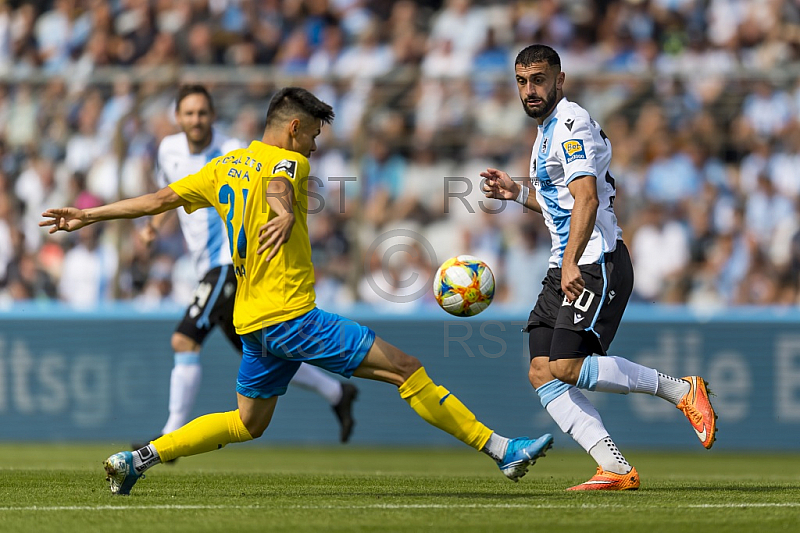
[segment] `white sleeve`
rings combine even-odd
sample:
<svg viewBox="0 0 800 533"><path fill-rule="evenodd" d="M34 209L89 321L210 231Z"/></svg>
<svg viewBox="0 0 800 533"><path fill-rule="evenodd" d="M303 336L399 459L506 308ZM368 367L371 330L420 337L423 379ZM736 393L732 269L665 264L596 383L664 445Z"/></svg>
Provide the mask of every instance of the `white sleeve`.
<svg viewBox="0 0 800 533"><path fill-rule="evenodd" d="M223 155L237 149L246 148L246 145L237 139L235 138L230 138L223 143L222 143L221 147L221 151Z"/></svg>
<svg viewBox="0 0 800 533"><path fill-rule="evenodd" d="M159 145L158 151L155 164L155 174L154 179L156 184L160 189L168 186L169 182L167 177L164 171L161 159L162 155L162 145Z"/></svg>
<svg viewBox="0 0 800 533"><path fill-rule="evenodd" d="M557 148L558 152L558 157L564 168L565 183L568 184L577 177L587 175L598 177L597 172L595 147L591 127L585 119L577 117L563 125L564 130L562 140Z"/></svg>

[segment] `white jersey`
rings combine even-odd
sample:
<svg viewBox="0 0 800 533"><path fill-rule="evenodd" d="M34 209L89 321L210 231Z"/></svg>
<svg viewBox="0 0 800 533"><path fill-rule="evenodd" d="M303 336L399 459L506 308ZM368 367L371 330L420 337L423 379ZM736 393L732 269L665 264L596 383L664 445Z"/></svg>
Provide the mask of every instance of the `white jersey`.
<svg viewBox="0 0 800 533"><path fill-rule="evenodd" d="M216 267L232 263L229 240L226 229L214 208L202 208L189 215L183 210L178 210L180 225L195 266L198 279L202 279L207 272ZM163 188L188 175L197 173L208 161L244 146L238 140L229 138L212 129L212 141L200 154L191 154L185 132L165 137L159 145L157 160L156 180L159 187Z"/></svg>
<svg viewBox="0 0 800 533"><path fill-rule="evenodd" d="M538 135L533 147L530 168L530 176L536 191L536 199L541 207L546 224L551 234L552 244L549 264L550 268L561 267L564 253L569 237L571 216L574 200L567 185L578 176L592 175L596 177L599 204L595 223L589 242L577 264L599 263L604 253L614 251L622 233L613 210L615 183L609 172L612 151L610 143L599 126L582 107L563 98L551 114L538 129Z"/></svg>

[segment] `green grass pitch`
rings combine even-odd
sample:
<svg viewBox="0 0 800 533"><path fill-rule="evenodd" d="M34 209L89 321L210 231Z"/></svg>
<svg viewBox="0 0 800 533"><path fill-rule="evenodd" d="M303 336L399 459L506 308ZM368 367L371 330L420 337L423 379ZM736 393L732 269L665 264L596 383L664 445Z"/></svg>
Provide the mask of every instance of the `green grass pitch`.
<svg viewBox="0 0 800 533"><path fill-rule="evenodd" d="M130 497L112 497L103 478L101 461L119 446L85 445L0 444L0 532L189 532L424 531L648 532L721 531L800 531L800 455L768 453L733 454L716 451L680 454L630 452L626 455L641 473L642 490L624 493L565 493L564 488L587 479L595 471L590 457L575 451L552 450L517 484L505 479L489 458L465 448L381 449L349 447L293 449L244 445L154 468L137 484Z"/></svg>

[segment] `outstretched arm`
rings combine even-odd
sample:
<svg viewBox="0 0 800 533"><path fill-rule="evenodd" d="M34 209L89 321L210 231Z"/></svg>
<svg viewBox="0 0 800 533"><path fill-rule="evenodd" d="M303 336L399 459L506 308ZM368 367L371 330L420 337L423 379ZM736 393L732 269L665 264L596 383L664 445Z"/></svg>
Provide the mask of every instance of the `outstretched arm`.
<svg viewBox="0 0 800 533"><path fill-rule="evenodd" d="M529 178L524 178L521 183L513 179L505 172L492 168L486 168L488 169L480 174L485 180L482 186L482 191L486 197L504 200L512 200L517 201L527 208L540 213L542 212L541 208L536 199L535 194L530 194L532 185Z"/></svg>
<svg viewBox="0 0 800 533"><path fill-rule="evenodd" d="M165 187L157 192L93 208L82 210L72 207L49 209L41 215L46 219L39 223L39 227L54 226L49 229L50 234L60 231L72 232L92 223L105 220L138 218L142 216L158 214L179 207L188 205L188 201L182 198L169 187Z"/></svg>

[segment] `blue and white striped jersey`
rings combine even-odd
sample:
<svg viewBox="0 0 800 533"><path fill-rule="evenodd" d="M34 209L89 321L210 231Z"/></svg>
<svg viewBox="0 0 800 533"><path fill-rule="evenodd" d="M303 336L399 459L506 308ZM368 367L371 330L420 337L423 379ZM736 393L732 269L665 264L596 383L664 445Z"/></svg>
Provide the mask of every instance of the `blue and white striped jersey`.
<svg viewBox="0 0 800 533"><path fill-rule="evenodd" d="M232 263L227 233L217 212L212 208L199 209L189 216L183 209L178 210L180 225L195 267L199 280L210 270L219 266ZM244 146L239 141L225 136L212 128L212 141L203 152L194 155L190 152L185 132L165 137L159 145L157 160L156 181L159 187L165 187L188 175L197 173L208 161Z"/></svg>
<svg viewBox="0 0 800 533"><path fill-rule="evenodd" d="M608 170L612 154L611 144L600 127L582 107L563 98L543 124L539 126L531 157L530 176L536 191L536 196L552 239L550 267L561 267L563 256L569 237L571 216L574 200L568 188L569 183L578 176L592 175L596 177L599 203L595 225L590 239L583 254L579 260L579 264L590 264L599 262L605 253L615 250L617 240L621 239L621 233L613 208L615 183Z"/></svg>

